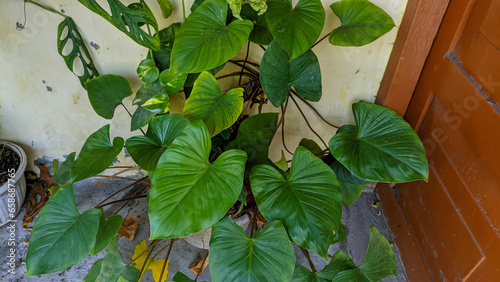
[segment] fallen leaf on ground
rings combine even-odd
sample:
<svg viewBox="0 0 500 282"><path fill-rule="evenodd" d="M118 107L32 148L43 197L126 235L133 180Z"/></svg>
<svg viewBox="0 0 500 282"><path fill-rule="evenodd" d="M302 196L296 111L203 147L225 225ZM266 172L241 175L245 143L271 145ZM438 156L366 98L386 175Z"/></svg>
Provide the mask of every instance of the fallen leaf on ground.
<svg viewBox="0 0 500 282"><path fill-rule="evenodd" d="M148 252L144 252L147 248L146 244L146 240L142 240L135 246L132 258L134 262L133 266L140 270L144 269L139 279L139 281L147 270L151 270L154 278L155 282L163 282L167 280L168 272L169 261L168 260L163 274L162 281L160 281L160 277L163 266L165 259L154 260L148 256ZM147 264L143 267L143 266L144 264Z"/></svg>
<svg viewBox="0 0 500 282"><path fill-rule="evenodd" d="M122 223L117 233L121 236L125 236L128 241L132 241L134 238L140 221L137 219L132 219L137 216L137 213L135 214L125 218Z"/></svg>
<svg viewBox="0 0 500 282"><path fill-rule="evenodd" d="M197 274L201 275L207 266L208 266L209 260L207 256L206 259L198 258L190 267L189 265L189 270L191 270L194 274L199 275ZM200 271L201 268L201 273Z"/></svg>

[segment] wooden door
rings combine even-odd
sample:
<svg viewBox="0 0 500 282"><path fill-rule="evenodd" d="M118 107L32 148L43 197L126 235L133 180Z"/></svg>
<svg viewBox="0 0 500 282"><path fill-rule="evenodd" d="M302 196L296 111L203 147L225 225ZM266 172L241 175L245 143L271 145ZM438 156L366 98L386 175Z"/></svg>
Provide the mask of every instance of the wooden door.
<svg viewBox="0 0 500 282"><path fill-rule="evenodd" d="M379 191L384 211L395 237L395 241L401 250L408 277L414 281L434 280L439 281L500 281L500 83L500 0L450 0L446 13L433 44L405 116L406 120L415 128L424 144L429 161L430 171L428 182L422 181L399 185L392 188L382 187Z"/></svg>

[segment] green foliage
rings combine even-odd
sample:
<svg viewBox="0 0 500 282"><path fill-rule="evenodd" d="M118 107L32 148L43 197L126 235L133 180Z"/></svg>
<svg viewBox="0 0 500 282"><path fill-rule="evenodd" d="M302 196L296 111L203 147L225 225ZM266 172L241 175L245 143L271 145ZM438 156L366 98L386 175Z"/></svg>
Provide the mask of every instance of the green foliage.
<svg viewBox="0 0 500 282"><path fill-rule="evenodd" d="M211 164L208 159L211 148L211 142L208 130L202 121L194 121L187 126L172 143L159 160L148 196L148 210L151 227L151 239L182 237L197 232L210 226L219 220L236 201L240 193L243 181L244 165L246 161L246 153L239 150L230 150L223 153Z"/></svg>
<svg viewBox="0 0 500 282"><path fill-rule="evenodd" d="M137 130L143 127L149 123L150 119L156 115L156 113L147 109L141 106L154 96L160 94L161 88L154 84L150 84L148 85L142 85L138 91L134 100L133 104L138 106L136 110L132 116L131 123L131 131Z"/></svg>
<svg viewBox="0 0 500 282"><path fill-rule="evenodd" d="M82 4L89 9L102 17L139 44L153 50L159 50L160 46L160 41L158 36L151 36L146 31L141 28L141 24L146 24L151 27L156 31L158 31L158 26L155 17L147 5L143 1L138 9L134 9L127 7L118 0L107 0L107 2L111 11L111 15L96 2L96 0L77 0Z"/></svg>
<svg viewBox="0 0 500 282"><path fill-rule="evenodd" d="M189 123L189 121L180 115L162 115L152 118L152 119L149 125L147 136L136 136L129 138L126 142L126 147L131 156L137 164L147 171L155 171L158 161L167 148Z"/></svg>
<svg viewBox="0 0 500 282"><path fill-rule="evenodd" d="M165 19L169 17L172 13L172 5L170 1L168 0L157 0L158 3L162 12L162 15Z"/></svg>
<svg viewBox="0 0 500 282"><path fill-rule="evenodd" d="M288 54L285 51L275 40L269 46L262 59L262 65L260 75L260 81L265 92L272 104L276 107L281 106L285 101L292 86L297 91L298 95L307 100L316 102L320 100L322 91L321 80L321 72L318 60L315 54L310 50L290 61Z"/></svg>
<svg viewBox="0 0 500 282"><path fill-rule="evenodd" d="M338 179L340 186L342 194L342 200L344 205L350 205L354 203L360 196L364 189L367 184L372 183L361 179L357 177L353 174L345 167L337 161L334 161L330 166L335 173Z"/></svg>
<svg viewBox="0 0 500 282"><path fill-rule="evenodd" d="M212 138L223 130L230 127L238 118L243 108L243 88L238 88L232 89L223 95L216 80L210 73L205 71L200 74L195 83L190 96L186 101L182 115L192 121L197 120L202 120L206 125Z"/></svg>
<svg viewBox="0 0 500 282"><path fill-rule="evenodd" d="M95 66L92 58L74 21L69 17L65 17L63 21L59 24L58 29L57 46L59 54L62 56L67 66L79 79L81 84L85 89L85 83L95 77L100 76ZM74 70L75 59L81 62L83 69L83 75L78 75ZM64 52L65 47L69 45L73 47L69 53Z"/></svg>
<svg viewBox="0 0 500 282"><path fill-rule="evenodd" d="M102 215L102 211L97 209L88 210L81 214L77 210L72 184L63 187L51 198L40 212L30 237L30 242L26 259L26 275L31 276L54 272L62 270L76 264L86 257L94 246L99 227L99 220Z"/></svg>
<svg viewBox="0 0 500 282"><path fill-rule="evenodd" d="M156 67L155 62L154 60L150 59L145 59L140 62L140 63L137 69L137 73L139 78L140 79L146 83L151 83L155 81L159 78L160 73L158 68Z"/></svg>
<svg viewBox="0 0 500 282"><path fill-rule="evenodd" d="M108 246L115 236L117 232L121 225L123 219L121 215L115 214L110 216L108 220L104 214L102 214L100 219L98 233L97 232L96 242L93 248L90 252L91 255L96 255Z"/></svg>
<svg viewBox="0 0 500 282"><path fill-rule="evenodd" d="M91 269L87 276L84 278L84 282L93 282L104 281L111 282L122 281L120 282L128 281L132 282L134 281L138 281L139 277L139 269L128 265L124 263L120 255L118 248L118 241L119 237L117 236L111 239L111 241L109 245L106 250L106 255L104 258L97 261L93 264Z"/></svg>
<svg viewBox="0 0 500 282"><path fill-rule="evenodd" d="M116 157L121 151L124 145L124 139L116 136L111 144L109 132L110 126L109 124L104 126L89 136L82 148L76 160L71 168L71 182L73 183L96 175L103 171L112 164Z"/></svg>
<svg viewBox="0 0 500 282"><path fill-rule="evenodd" d="M178 72L193 73L211 69L222 64L231 58L244 46L253 28L253 23L247 20L240 20L234 21L226 26L226 21L228 6L225 0L206 0L190 15L182 25L173 46L172 53L172 68Z"/></svg>
<svg viewBox="0 0 500 282"><path fill-rule="evenodd" d="M271 33L266 22L265 14L258 12L248 4L243 4L241 12L241 18L249 20L254 23L254 27L249 37L250 41L256 44L263 45L269 45L274 38Z"/></svg>
<svg viewBox="0 0 500 282"><path fill-rule="evenodd" d="M367 0L343 0L338 2L333 3L330 7L335 14L340 18L342 25L331 32L329 38L330 43L334 45L345 46L362 46L374 41L388 32L395 26L393 19L383 10L369 1Z"/></svg>
<svg viewBox="0 0 500 282"><path fill-rule="evenodd" d="M123 99L129 96L133 93L128 82L124 77L116 75L109 74L97 77L85 83L87 89L90 102L93 108L98 115L106 119L111 119L113 118L116 107L121 104Z"/></svg>
<svg viewBox="0 0 500 282"><path fill-rule="evenodd" d="M318 38L323 28L325 17L325 12L322 4L320 0L299 0L298 4L293 8L291 0L267 0L268 9L265 14L267 24L272 34L276 40L290 56L292 60L309 50Z"/></svg>
<svg viewBox="0 0 500 282"><path fill-rule="evenodd" d="M342 210L340 189L335 175L329 167L305 148L299 146L293 155L289 176L284 175L270 165L258 165L253 168L250 177L253 192L259 209L267 221L282 220L292 241L302 247L313 251L326 259L328 249L333 239L333 232L339 228Z"/></svg>
<svg viewBox="0 0 500 282"><path fill-rule="evenodd" d="M225 217L212 227L213 228L209 251L210 271L213 281L274 281L278 282L291 280L295 259L293 247L281 222L277 221L272 222L266 227L258 231L253 238L248 238L243 229L236 224L232 219Z"/></svg>
<svg viewBox="0 0 500 282"><path fill-rule="evenodd" d="M178 73L174 72L169 69L165 70L161 73L159 78L162 85L167 93L174 94L178 93L183 87L186 81L188 74L186 73Z"/></svg>
<svg viewBox="0 0 500 282"><path fill-rule="evenodd" d="M385 107L365 102L359 102L352 105L357 126L347 125L342 126L329 142L329 146L332 154L337 160L356 176L365 180L373 182L382 182L397 183L428 179L428 164L423 146L418 136L408 123L394 111Z"/></svg>
<svg viewBox="0 0 500 282"><path fill-rule="evenodd" d="M70 181L71 177L71 167L72 167L75 160L76 152L72 152L67 156L65 161L61 164L61 166L58 171L54 174L54 183L62 185Z"/></svg>

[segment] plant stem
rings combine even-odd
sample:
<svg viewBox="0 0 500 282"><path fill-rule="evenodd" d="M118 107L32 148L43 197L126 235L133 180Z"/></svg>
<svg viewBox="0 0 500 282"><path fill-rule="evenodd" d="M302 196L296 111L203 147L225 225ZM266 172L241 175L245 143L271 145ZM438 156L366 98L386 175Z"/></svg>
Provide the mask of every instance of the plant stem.
<svg viewBox="0 0 500 282"><path fill-rule="evenodd" d="M182 0L183 15L184 22L186 19L186 13L185 4L185 0Z"/></svg>
<svg viewBox="0 0 500 282"><path fill-rule="evenodd" d="M285 149L289 154L293 155L293 154L287 147L285 141L285 136L284 132L285 128L285 113L287 108L288 102L290 95L288 95L285 103L285 107L281 106L281 110L282 116L280 123L277 125L281 124L282 128L281 134L282 136L282 142Z"/></svg>
<svg viewBox="0 0 500 282"><path fill-rule="evenodd" d="M306 100L299 96L296 91L292 90L292 93L303 102L313 110L320 119L330 126L339 129L337 128L341 128L340 127L331 123L324 118L315 107Z"/></svg>
<svg viewBox="0 0 500 282"><path fill-rule="evenodd" d="M265 53L266 49L264 46L260 45L259 46Z"/></svg>
<svg viewBox="0 0 500 282"><path fill-rule="evenodd" d="M317 272L317 271L311 259L308 251L303 248L299 246L304 255L308 261L310 265L311 269L313 273Z"/></svg>
<svg viewBox="0 0 500 282"><path fill-rule="evenodd" d="M199 270L194 281L196 282L199 276L201 275L203 270L203 266L205 265L206 260L208 257L208 252L207 255L205 257Z"/></svg>
<svg viewBox="0 0 500 282"><path fill-rule="evenodd" d="M96 186L99 188L101 184L112 178L114 178L118 176L120 174L124 173L133 169L141 168L138 166L134 166L136 167L131 167L118 172L114 174L107 177L98 183Z"/></svg>
<svg viewBox="0 0 500 282"><path fill-rule="evenodd" d="M133 117L131 113L130 112L123 103L120 103L129 115L131 119ZM141 127L140 130L144 136L145 134L146 136L146 134Z"/></svg>
<svg viewBox="0 0 500 282"><path fill-rule="evenodd" d="M248 66L249 65L252 65L250 61L249 63L247 60L248 65L242 65L244 64L240 63L237 61L230 60L229 62L237 66L242 67L246 70L255 75L258 76L259 74L258 70L253 69ZM256 68L258 67L253 66Z"/></svg>
<svg viewBox="0 0 500 282"><path fill-rule="evenodd" d="M257 210L255 205L253 208L253 211L254 215L252 221L252 225L251 229L250 238L253 238L254 230L256 229L257 217Z"/></svg>
<svg viewBox="0 0 500 282"><path fill-rule="evenodd" d="M252 100L254 97L258 92L260 88L256 88L251 95L248 101L247 100L247 104L241 113L236 122L237 122L241 119L251 103L252 103Z"/></svg>
<svg viewBox="0 0 500 282"><path fill-rule="evenodd" d="M141 194L147 190L148 185L145 185L141 187L133 193L132 197L138 195L136 194ZM113 213L116 214L124 208L130 201L130 200L134 200L129 198L118 210Z"/></svg>
<svg viewBox="0 0 500 282"><path fill-rule="evenodd" d="M258 79L254 74L247 72L235 72L231 73L217 77L215 78L218 80L224 78L238 76L242 75L245 76L249 77L255 80Z"/></svg>
<svg viewBox="0 0 500 282"><path fill-rule="evenodd" d="M247 44L246 56L245 57L241 71L238 84L241 84L242 77L245 67L246 64L248 59L250 48L250 41L248 41Z"/></svg>
<svg viewBox="0 0 500 282"><path fill-rule="evenodd" d="M147 179L147 175L146 177L141 178L127 186L115 192L102 201L93 208L96 208L117 194L133 186L138 183L143 181L143 180Z"/></svg>
<svg viewBox="0 0 500 282"><path fill-rule="evenodd" d="M293 97L294 96L290 95L289 96L295 104L297 108L303 117L306 123L309 128L321 141L326 148L328 148L328 146L322 138L311 126L307 118L300 107L296 101Z"/></svg>
<svg viewBox="0 0 500 282"><path fill-rule="evenodd" d="M155 246L159 241L158 242L154 242L147 247L146 250L145 250L138 255L134 258L133 257L132 261L127 264L128 265L133 265L131 264L135 261L150 249L150 248Z"/></svg>
<svg viewBox="0 0 500 282"><path fill-rule="evenodd" d="M247 61L247 63L257 68L258 69L260 69L260 64L256 63L257 62ZM241 63L244 61L242 60L229 60L229 62L234 63Z"/></svg>
<svg viewBox="0 0 500 282"><path fill-rule="evenodd" d="M317 45L325 39L331 34L329 33L323 37L317 41L317 42L312 45L311 49Z"/></svg>
<svg viewBox="0 0 500 282"><path fill-rule="evenodd" d="M145 267L147 263L149 258L150 258L150 255L153 251L156 246L161 240L162 239L155 239L150 245L150 246L153 245L149 252L148 250L147 256L141 269L139 275L140 278L145 270Z"/></svg>
<svg viewBox="0 0 500 282"><path fill-rule="evenodd" d="M126 177L115 176L111 178L116 179L118 179L131 181L135 181L138 179ZM96 175L93 177L97 177L106 178L111 176L105 175ZM139 182L145 184L150 184L150 183L142 181Z"/></svg>
<svg viewBox="0 0 500 282"><path fill-rule="evenodd" d="M162 280L166 265L172 249L174 241L174 239L171 239L170 246L166 255L164 263L162 267L161 273L160 276L159 281L164 281Z"/></svg>
<svg viewBox="0 0 500 282"><path fill-rule="evenodd" d="M25 0L25 2L35 5L41 8L51 12L59 15L63 17L67 18L67 16L56 10L41 4L31 0Z"/></svg>
<svg viewBox="0 0 500 282"><path fill-rule="evenodd" d="M110 202L97 206L96 208L100 208L106 206L116 203L130 200L141 198L147 197L147 195L138 195L140 196L136 196L128 198L118 200Z"/></svg>

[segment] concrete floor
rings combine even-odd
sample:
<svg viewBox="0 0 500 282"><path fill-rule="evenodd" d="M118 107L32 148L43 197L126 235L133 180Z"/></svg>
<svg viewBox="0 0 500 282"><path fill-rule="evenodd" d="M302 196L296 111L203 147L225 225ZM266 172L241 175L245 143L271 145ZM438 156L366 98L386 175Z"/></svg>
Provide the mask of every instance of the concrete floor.
<svg viewBox="0 0 500 282"><path fill-rule="evenodd" d="M357 266L361 263L365 255L369 237L369 226L374 225L392 242L388 228L383 215L379 215L380 208L371 207L371 202L376 201L376 195L370 191L365 191L357 202L350 206L343 206L343 219L347 232L347 240L330 247L329 254L333 254L340 249L345 250L353 259ZM30 233L22 229L22 221L25 211L25 205L23 209L17 216L16 243L16 275L7 273L7 258L8 250L7 241L9 234L6 229L7 225L0 227L0 237L1 241L0 252L0 281L82 281L89 271L93 263L104 256L104 251L95 256L89 256L78 264L68 269L56 273L43 275L39 277L25 277L25 268L24 261L27 250ZM121 180L111 180L106 182L98 189L95 185L100 179L94 179L77 182L74 186L78 207L81 212L94 206L101 200L120 188L126 186L129 182ZM149 223L147 219L146 198L141 198L132 202L118 213L125 217L138 213L137 217L140 221L139 227L134 240L129 242L123 236L119 241L121 255L125 263L130 262L134 247L140 241L149 237ZM196 276L187 268L199 258L204 258L208 251L196 248L188 244L183 240L177 240L174 245L170 257L169 276L170 280L176 272L181 271L192 278ZM407 281L398 250L394 244L394 248L398 270L398 278L390 276L382 281ZM318 271L328 263L315 254L311 253L313 261ZM296 263L308 267L307 261L296 245L295 247L296 255ZM106 207L104 211L107 217L121 207L122 202ZM135 189L130 189L117 195L112 199L129 198ZM211 281L208 267L197 281ZM154 281L149 270L141 281ZM169 241L165 241L156 246L158 250ZM166 254L164 250L157 258L164 258ZM31 191L27 191L27 197Z"/></svg>

